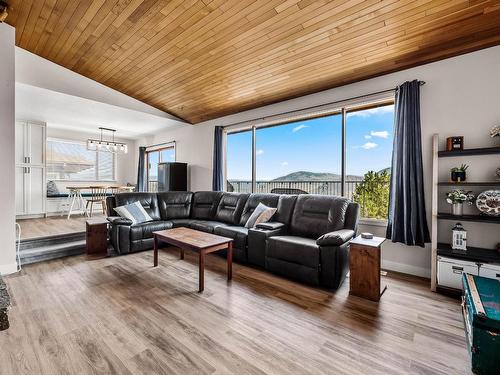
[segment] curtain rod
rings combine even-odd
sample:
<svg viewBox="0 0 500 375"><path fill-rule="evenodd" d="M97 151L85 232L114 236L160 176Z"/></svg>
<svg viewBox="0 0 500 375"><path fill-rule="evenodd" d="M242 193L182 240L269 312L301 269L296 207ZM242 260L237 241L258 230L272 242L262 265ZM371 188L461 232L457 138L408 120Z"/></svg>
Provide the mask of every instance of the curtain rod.
<svg viewBox="0 0 500 375"><path fill-rule="evenodd" d="M339 103L353 100L360 99L376 95L387 93L396 91L397 87L396 88L383 90L381 91L371 93L349 98L336 101L299 109L294 110L263 117L259 118L251 119L223 126L223 129L254 121L262 121L267 119L271 119L272 117L285 115L300 111L309 110L325 106ZM426 81L419 81L420 86L425 85Z"/></svg>
<svg viewBox="0 0 500 375"><path fill-rule="evenodd" d="M144 147L149 148L161 146L170 144L174 144L175 146L176 142L174 139L174 141L158 143L159 144L149 145Z"/></svg>

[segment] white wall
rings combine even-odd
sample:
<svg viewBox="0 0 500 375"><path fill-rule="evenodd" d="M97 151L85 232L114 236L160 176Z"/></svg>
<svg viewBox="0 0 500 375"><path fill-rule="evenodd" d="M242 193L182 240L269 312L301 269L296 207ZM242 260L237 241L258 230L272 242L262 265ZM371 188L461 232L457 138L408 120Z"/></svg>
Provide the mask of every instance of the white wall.
<svg viewBox="0 0 500 375"><path fill-rule="evenodd" d="M0 135L0 168L3 180L0 186L0 237L2 240L2 245L0 248L0 274L8 274L16 271L15 242L15 161L14 157L15 137L14 131L15 121L15 29L4 23L0 23Z"/></svg>
<svg viewBox="0 0 500 375"><path fill-rule="evenodd" d="M225 125L350 98L392 88L407 80L419 79L428 82L421 90L421 105L424 176L428 221L430 227L431 181L431 138L433 133L440 133L441 149L444 149L445 138L454 135L465 135L465 144L467 148L498 145L498 140L490 139L488 132L491 127L500 123L500 46L487 49L333 89L202 123L195 126L163 132L149 139L140 141L137 145L143 145L175 140L177 148L177 160L190 164L190 190L211 190L212 175L213 128L217 125ZM382 250L383 267L394 270L418 275L426 277L430 277L430 245L425 248L403 246L386 241ZM500 158L495 156L486 158L464 158L445 161L440 171L441 178L446 181L449 167L464 162L470 164L470 179L492 179L496 167L500 166ZM484 224L464 223L469 230L470 245L494 248L496 243L500 242L500 232L495 224ZM449 228L452 223L442 222L440 226L441 240L449 242ZM361 230L381 235L385 234L385 227L362 226Z"/></svg>
<svg viewBox="0 0 500 375"><path fill-rule="evenodd" d="M116 142L123 142L127 143L129 151L127 154L117 154L116 184L125 185L128 183L135 184L137 179L137 157L135 153L136 146L135 141L116 138ZM53 128L49 122L47 125L47 137L58 138L86 142L89 137L89 133L85 132L80 132L69 129ZM69 181L56 181L57 186L61 192L64 191L66 186L85 185L87 186L94 181L77 182ZM95 133L94 138L99 136Z"/></svg>

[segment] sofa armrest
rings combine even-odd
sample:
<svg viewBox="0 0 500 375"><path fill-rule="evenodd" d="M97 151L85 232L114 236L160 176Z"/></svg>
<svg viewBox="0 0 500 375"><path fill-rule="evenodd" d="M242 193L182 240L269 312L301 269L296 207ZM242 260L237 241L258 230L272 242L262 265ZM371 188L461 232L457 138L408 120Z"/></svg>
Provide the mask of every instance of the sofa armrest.
<svg viewBox="0 0 500 375"><path fill-rule="evenodd" d="M106 219L113 225L122 225L131 226L133 222L129 219L118 216L111 216Z"/></svg>
<svg viewBox="0 0 500 375"><path fill-rule="evenodd" d="M276 230L285 227L285 224L284 224L280 222L266 222L264 223L260 223L256 225L256 228L260 229L269 230Z"/></svg>
<svg viewBox="0 0 500 375"><path fill-rule="evenodd" d="M356 231L349 229L343 229L327 233L318 238L316 242L318 246L339 246L347 242L354 237Z"/></svg>

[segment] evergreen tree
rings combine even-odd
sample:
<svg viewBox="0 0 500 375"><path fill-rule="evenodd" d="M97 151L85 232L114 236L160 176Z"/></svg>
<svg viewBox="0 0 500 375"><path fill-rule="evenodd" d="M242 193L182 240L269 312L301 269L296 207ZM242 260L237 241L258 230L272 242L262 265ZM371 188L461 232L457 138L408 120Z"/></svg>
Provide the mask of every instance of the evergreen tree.
<svg viewBox="0 0 500 375"><path fill-rule="evenodd" d="M357 185L353 197L354 201L360 204L361 214L362 217L383 219L386 219L388 215L389 193L390 183L390 175L387 170L379 172L370 171L365 174L363 182Z"/></svg>

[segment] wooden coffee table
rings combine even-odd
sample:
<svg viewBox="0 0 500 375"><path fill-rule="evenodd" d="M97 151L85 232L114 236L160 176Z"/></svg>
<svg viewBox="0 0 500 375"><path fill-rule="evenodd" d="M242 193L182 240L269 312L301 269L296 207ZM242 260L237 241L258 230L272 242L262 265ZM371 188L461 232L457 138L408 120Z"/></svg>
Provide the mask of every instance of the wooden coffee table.
<svg viewBox="0 0 500 375"><path fill-rule="evenodd" d="M153 232L154 240L154 267L158 266L158 247L159 239L180 249L180 259L184 259L184 250L192 250L199 253L199 292L204 291L204 278L205 256L207 254L227 248L227 277L228 281L232 279L232 251L233 239L182 227Z"/></svg>

